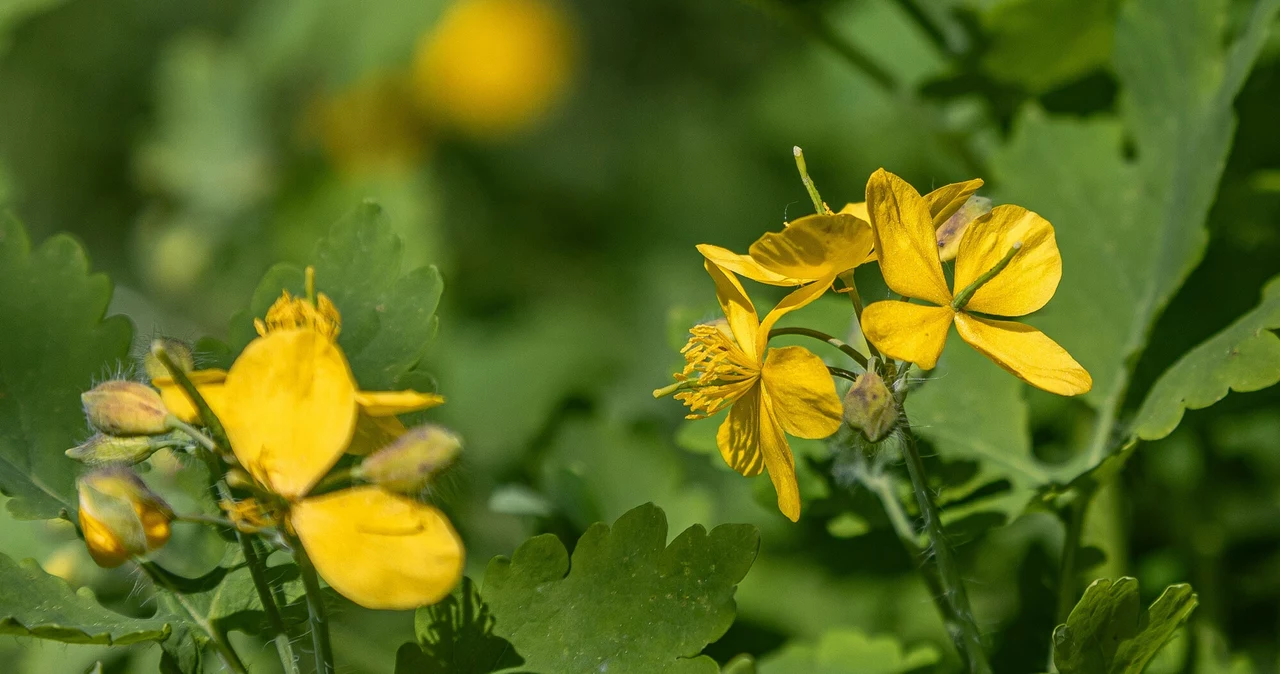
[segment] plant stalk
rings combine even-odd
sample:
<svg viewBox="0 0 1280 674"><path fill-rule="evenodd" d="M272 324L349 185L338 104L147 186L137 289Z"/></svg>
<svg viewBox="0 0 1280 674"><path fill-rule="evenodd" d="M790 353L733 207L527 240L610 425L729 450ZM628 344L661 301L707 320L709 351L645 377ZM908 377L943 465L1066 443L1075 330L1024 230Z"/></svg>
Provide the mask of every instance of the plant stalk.
<svg viewBox="0 0 1280 674"><path fill-rule="evenodd" d="M260 555L255 541L237 530L236 535L241 547L261 604L270 626L275 635L274 639L278 655L287 674L300 674L298 662L293 651L289 633L273 593L273 589L266 576L264 558Z"/></svg>
<svg viewBox="0 0 1280 674"><path fill-rule="evenodd" d="M329 634L329 627L318 577L314 568L300 542L294 541L293 550L295 560L299 568L305 591L315 661L317 674L335 674L334 661Z"/></svg>
<svg viewBox="0 0 1280 674"><path fill-rule="evenodd" d="M779 336L791 335L796 336L803 336L821 340L838 349L855 361L865 371L868 365L867 358L848 344L832 336L817 330L801 327L788 327L784 328L775 328L769 332L769 339Z"/></svg>
<svg viewBox="0 0 1280 674"><path fill-rule="evenodd" d="M938 507L927 483L924 466L912 429L905 422L901 429L901 448L917 501L923 517L924 531L929 540L944 601L948 608L944 618L949 615L952 621L948 630L970 674L991 674L992 670L984 650L981 634L976 623L954 551L947 540Z"/></svg>
<svg viewBox="0 0 1280 674"><path fill-rule="evenodd" d="M248 674L246 667L234 649L222 633L213 626L205 616L201 615L182 593L177 590L151 562L139 561L139 566L152 580L156 584L162 587L171 594L188 615L209 637L211 642L223 663L233 674Z"/></svg>

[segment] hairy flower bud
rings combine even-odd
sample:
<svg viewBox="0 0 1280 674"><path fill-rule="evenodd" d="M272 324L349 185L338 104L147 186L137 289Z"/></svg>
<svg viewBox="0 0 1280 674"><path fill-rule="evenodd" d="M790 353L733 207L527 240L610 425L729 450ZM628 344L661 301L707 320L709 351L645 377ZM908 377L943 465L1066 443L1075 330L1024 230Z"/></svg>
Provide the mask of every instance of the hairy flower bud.
<svg viewBox="0 0 1280 674"><path fill-rule="evenodd" d="M103 383L82 394L81 399L90 424L103 433L118 436L154 435L169 432L167 418L169 414L159 394L153 389L143 384L127 380L112 380Z"/></svg>
<svg viewBox="0 0 1280 674"><path fill-rule="evenodd" d="M843 402L845 423L854 428L861 430L868 440L875 442L882 440L893 428L896 423L899 412L898 404L881 377L875 371L869 371L859 376L845 395Z"/></svg>
<svg viewBox="0 0 1280 674"><path fill-rule="evenodd" d="M113 464L135 464L145 460L166 444L162 442L157 442L151 438L138 436L128 437L119 437L101 434L96 434L84 443L65 451L68 457L90 465Z"/></svg>
<svg viewBox="0 0 1280 674"><path fill-rule="evenodd" d="M155 340L152 350L148 352L144 358L144 367L148 377L152 380L171 377L169 370L155 354L156 346L162 347L171 360L184 372L190 372L196 369L192 349L185 343L176 339L163 338Z"/></svg>
<svg viewBox="0 0 1280 674"><path fill-rule="evenodd" d="M375 452L363 461L354 472L354 476L392 491L411 493L420 489L455 459L461 448L461 440L452 432L438 425L425 425L411 429L391 444Z"/></svg>
<svg viewBox="0 0 1280 674"><path fill-rule="evenodd" d="M144 555L161 547L168 541L173 513L167 504L147 487L139 477L130 470L122 467L100 468L80 478L78 482L79 504L79 520L85 542L91 556L100 567L113 568L136 556Z"/></svg>

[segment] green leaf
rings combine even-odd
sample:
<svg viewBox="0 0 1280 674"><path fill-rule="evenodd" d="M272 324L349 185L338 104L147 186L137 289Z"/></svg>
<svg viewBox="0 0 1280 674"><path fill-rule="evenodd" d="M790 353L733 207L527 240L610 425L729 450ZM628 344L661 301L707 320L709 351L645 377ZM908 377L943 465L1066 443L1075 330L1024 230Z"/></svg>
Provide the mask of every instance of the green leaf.
<svg viewBox="0 0 1280 674"><path fill-rule="evenodd" d="M1070 614L1066 623L1057 627L1054 632L1054 662L1061 674L1140 674L1160 649L1186 621L1198 603L1197 596L1187 584L1171 585L1145 612L1141 606L1137 579L1125 577L1117 580L1101 579L1093 582Z"/></svg>
<svg viewBox="0 0 1280 674"><path fill-rule="evenodd" d="M1023 86L1033 92L1043 92L1106 65L1111 55L1118 0L1004 0L983 13L981 22L990 39L982 60L983 68L996 79Z"/></svg>
<svg viewBox="0 0 1280 674"><path fill-rule="evenodd" d="M1105 457L1135 361L1144 348L1154 320L1202 256L1207 236L1204 225L1227 155L1234 126L1233 101L1253 63L1278 4L1277 0L1259 1L1241 36L1231 45L1224 35L1227 0L1190 0L1174 3L1157 0L1134 0L1123 5L1117 25L1114 58L1122 90L1120 119L1101 117L1086 120L1048 117L1034 108L1026 109L1017 121L1011 141L991 158L1001 200L1025 205L1053 221L1065 268L1056 297L1030 321L1064 346L1094 377L1094 389L1081 398L1100 413L1091 446L1068 468L1078 475ZM1125 136L1132 138L1135 160L1126 159Z"/></svg>
<svg viewBox="0 0 1280 674"><path fill-rule="evenodd" d="M128 354L132 332L131 323L121 315L103 320L112 290L106 276L89 273L89 262L79 245L68 236L54 236L33 250L22 226L9 214L0 213L0 316L4 316L4 328L0 333L0 491L14 498L7 505L17 519L46 519L58 517L61 511L75 512L75 464L62 453L88 436L78 395L117 367Z"/></svg>
<svg viewBox="0 0 1280 674"><path fill-rule="evenodd" d="M708 533L699 525L688 528L667 547L667 524L663 511L649 503L627 512L610 527L602 523L593 524L579 540L571 559L563 546L553 534L534 537L518 547L511 559L500 557L489 563L483 591L496 619L495 633L509 640L525 659L528 670L568 674L607 671L612 674L717 673L715 661L699 654L705 646L722 636L735 618L734 589L750 569L759 545L758 531L749 525L721 525Z"/></svg>
<svg viewBox="0 0 1280 674"><path fill-rule="evenodd" d="M1135 418L1131 433L1144 440L1155 440L1169 435L1179 423L1185 410L1208 407L1221 400L1232 390L1240 392L1255 391L1280 382L1280 339L1274 331L1280 330L1280 277L1275 277L1263 288L1261 304L1228 327L1183 356L1160 377L1147 395Z"/></svg>
<svg viewBox="0 0 1280 674"><path fill-rule="evenodd" d="M310 259L316 270L316 287L330 297L343 316L339 341L362 388L386 391L402 386L401 381L422 358L438 324L435 313L443 288L443 280L434 266L402 272L403 246L379 205L367 201L332 227L327 238L318 243ZM231 330L231 354L240 352L256 335L251 318L262 317L284 289L296 295L305 293L303 268L289 264L279 264L268 271L255 292L248 312L234 319Z"/></svg>
<svg viewBox="0 0 1280 674"><path fill-rule="evenodd" d="M415 618L416 643L406 644L399 649L396 660L396 674L483 674L521 665L523 661L508 641L493 634L494 619L471 578L464 578L457 592L434 605L418 609Z"/></svg>
<svg viewBox="0 0 1280 674"><path fill-rule="evenodd" d="M149 641L162 641L171 634L170 622L160 618L137 619L122 615L102 607L89 589L74 590L63 580L45 573L33 559L18 563L0 552L0 634L31 636L68 643L85 644L124 645Z"/></svg>
<svg viewBox="0 0 1280 674"><path fill-rule="evenodd" d="M860 631L849 629L834 629L822 635L816 644L790 642L779 651L760 660L756 668L760 674L902 674L938 664L940 652L926 644L908 650L893 636L869 636Z"/></svg>

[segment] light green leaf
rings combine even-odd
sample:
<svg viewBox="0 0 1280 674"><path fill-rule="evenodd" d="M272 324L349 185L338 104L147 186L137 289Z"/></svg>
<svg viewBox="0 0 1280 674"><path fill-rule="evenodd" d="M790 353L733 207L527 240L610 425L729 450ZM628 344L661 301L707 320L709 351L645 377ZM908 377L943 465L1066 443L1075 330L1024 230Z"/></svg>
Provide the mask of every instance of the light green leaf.
<svg viewBox="0 0 1280 674"><path fill-rule="evenodd" d="M1240 392L1255 391L1280 382L1280 339L1274 331L1280 330L1280 277L1275 277L1264 286L1260 305L1213 337L1188 352L1163 374L1149 392L1135 418L1132 433L1143 440L1154 440L1165 437L1177 427L1186 409L1201 409L1222 400L1231 390Z"/></svg>
<svg viewBox="0 0 1280 674"><path fill-rule="evenodd" d="M980 20L990 39L982 60L983 68L996 79L1023 86L1033 92L1043 92L1106 65L1111 56L1115 21L1119 0L1003 0L983 13Z"/></svg>
<svg viewBox="0 0 1280 674"><path fill-rule="evenodd" d="M418 609L415 618L416 643L404 644L397 653L396 674L485 674L506 668L519 666L523 661L508 641L493 634L494 619L471 578L464 578L459 588L453 595L434 605Z"/></svg>
<svg viewBox="0 0 1280 674"><path fill-rule="evenodd" d="M101 606L89 589L73 590L68 583L44 572L33 559L18 563L0 552L0 634L31 636L68 643L122 645L150 641L162 641L171 634L169 621L159 618L139 619L121 615Z"/></svg>
<svg viewBox="0 0 1280 674"><path fill-rule="evenodd" d="M817 644L789 643L780 651L761 660L757 667L760 674L904 674L938 664L940 653L930 645L923 645L908 649L892 636L869 636L859 631L847 629L833 629L823 635Z"/></svg>
<svg viewBox="0 0 1280 674"><path fill-rule="evenodd" d="M61 510L75 512L75 463L64 456L63 451L80 443L88 434L78 395L115 369L128 354L132 330L129 320L119 316L103 319L112 291L106 276L89 273L89 262L79 245L68 236L54 236L33 251L23 227L11 216L0 212L0 316L4 316L4 328L0 333L0 491L12 497L7 507L20 519L46 519L58 517Z"/></svg>
<svg viewBox="0 0 1280 674"><path fill-rule="evenodd" d="M436 267L424 267L402 273L403 246L379 205L367 201L332 227L328 236L318 243L309 261L315 266L317 290L328 295L342 314L342 331L338 339L362 388L387 391L404 385L399 382L420 362L437 327L435 312L443 289L443 281ZM251 318L262 317L284 289L298 296L305 292L303 268L283 263L269 270L256 290L248 312L233 320L231 339L232 353L239 353L256 335Z"/></svg>
<svg viewBox="0 0 1280 674"><path fill-rule="evenodd" d="M1137 579L1125 577L1116 580L1102 579L1094 581L1064 623L1054 630L1054 662L1061 674L1140 674L1160 649L1186 621L1198 603L1197 596L1187 584L1171 585L1145 612L1141 606Z"/></svg>
<svg viewBox="0 0 1280 674"><path fill-rule="evenodd" d="M518 548L511 559L495 558L486 571L484 594L496 619L495 633L509 640L525 659L528 670L566 674L607 671L611 674L717 673L716 662L699 654L705 646L723 635L735 619L734 591L753 563L759 544L758 531L749 525L722 525L709 532L697 525L685 530L667 547L667 522L662 510L648 503L621 516L612 528L600 522L591 526L578 542L571 559L555 535L543 535L528 540Z"/></svg>
<svg viewBox="0 0 1280 674"><path fill-rule="evenodd" d="M1122 92L1121 119L1101 117L1085 121L1048 117L1031 107L1017 120L1011 142L991 158L1001 200L1025 205L1053 221L1065 268L1056 297L1030 321L1067 348L1094 376L1094 389L1081 398L1100 412L1091 445L1068 469L1078 475L1105 457L1135 361L1144 348L1153 322L1202 256L1207 236L1204 225L1227 155L1235 123L1232 104L1256 56L1280 1L1261 0L1234 44L1224 36L1226 0L1194 0L1172 3L1161 0L1134 0L1123 5L1117 25L1114 58ZM1132 137L1135 160L1126 159L1123 138Z"/></svg>

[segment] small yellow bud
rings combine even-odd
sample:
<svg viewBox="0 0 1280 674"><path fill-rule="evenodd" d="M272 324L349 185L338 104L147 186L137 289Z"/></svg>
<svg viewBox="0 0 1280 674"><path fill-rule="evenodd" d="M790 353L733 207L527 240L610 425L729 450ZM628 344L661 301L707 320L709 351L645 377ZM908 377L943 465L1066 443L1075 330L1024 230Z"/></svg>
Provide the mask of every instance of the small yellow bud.
<svg viewBox="0 0 1280 674"><path fill-rule="evenodd" d="M410 493L420 490L437 474L453 462L461 448L461 442L457 435L438 425L425 425L411 429L391 444L375 452L363 461L353 472L354 476L392 491Z"/></svg>
<svg viewBox="0 0 1280 674"><path fill-rule="evenodd" d="M112 463L132 465L145 460L166 444L147 437L119 437L101 434L96 434L84 443L65 452L68 457L90 465L96 465Z"/></svg>
<svg viewBox="0 0 1280 674"><path fill-rule="evenodd" d="M161 547L168 541L173 514L168 505L148 488L138 476L125 467L102 468L87 474L78 481L79 505L79 520L85 542L91 556L100 567L113 568L136 556L144 555Z"/></svg>
<svg viewBox="0 0 1280 674"><path fill-rule="evenodd" d="M91 425L103 433L118 436L153 435L169 432L167 420L169 414L159 394L153 389L143 384L127 380L111 380L98 385L81 396L85 411Z"/></svg>
<svg viewBox="0 0 1280 674"><path fill-rule="evenodd" d="M153 341L152 350L148 352L144 358L144 368L150 380L169 378L171 373L155 354L157 347L163 348L171 360L184 372L192 372L195 368L194 358L191 348L183 342L173 339L164 338Z"/></svg>
<svg viewBox="0 0 1280 674"><path fill-rule="evenodd" d="M225 479L228 486L235 489L251 490L258 487L252 476L245 470L239 467L232 467L226 472Z"/></svg>
<svg viewBox="0 0 1280 674"><path fill-rule="evenodd" d="M879 442L893 429L898 419L899 409L897 402L881 377L875 372L870 370L858 377L844 397L843 403L845 423L861 431L872 442Z"/></svg>

